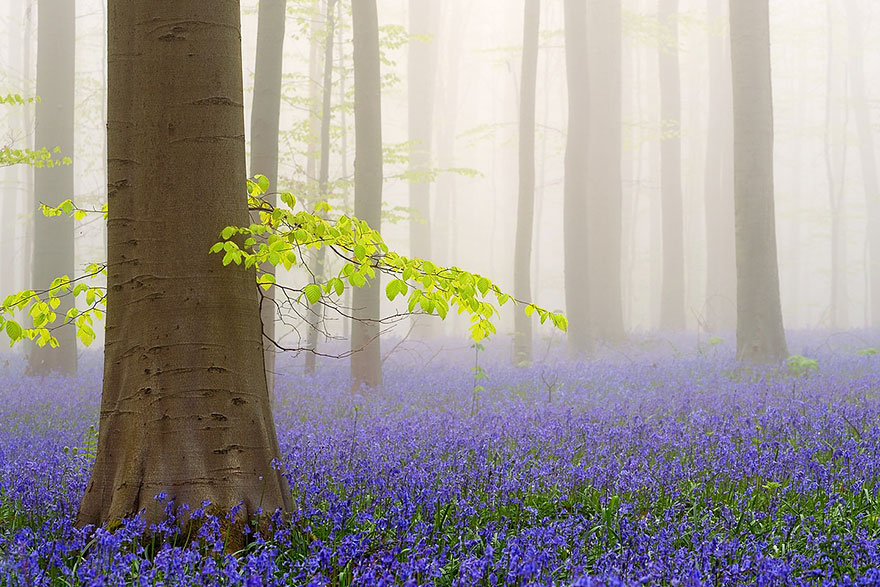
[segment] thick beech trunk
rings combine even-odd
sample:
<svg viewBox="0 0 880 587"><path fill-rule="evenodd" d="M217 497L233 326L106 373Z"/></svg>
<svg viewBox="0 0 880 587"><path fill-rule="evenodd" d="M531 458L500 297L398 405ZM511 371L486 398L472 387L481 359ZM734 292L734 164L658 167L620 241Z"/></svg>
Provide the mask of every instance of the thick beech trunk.
<svg viewBox="0 0 880 587"><path fill-rule="evenodd" d="M587 75L586 4L584 0L565 0L565 46L568 89L568 121L565 163L563 228L566 313L569 323L568 331L569 349L573 356L592 351L593 339L589 323L590 305L588 254L587 179L588 118L589 86Z"/></svg>
<svg viewBox="0 0 880 587"><path fill-rule="evenodd" d="M270 466L280 455L268 395L254 273L234 264L226 267L208 251L225 226L247 224L239 2L207 3L197 0L134 0L109 3L108 67L108 297L104 373L97 458L79 511L78 524L102 524L144 510L149 523L161 515L153 497L161 492L196 509L206 499L220 512L243 502L241 518L252 516L260 506L266 512L289 507L289 491L281 472Z"/></svg>
<svg viewBox="0 0 880 587"><path fill-rule="evenodd" d="M261 174L266 176L270 185L270 193L264 197L273 207L278 199L273 195L278 189L278 173L279 129L282 67L286 12L286 0L260 0L258 10L258 24L253 101L251 117L251 174ZM264 361L270 398L274 398L274 379L276 348L274 344L276 308L274 301L274 286L266 290L260 289L260 310L263 333ZM262 270L274 274L274 266L267 263Z"/></svg>
<svg viewBox="0 0 880 587"><path fill-rule="evenodd" d="M613 341L624 339L621 276L622 246L622 194L621 171L622 136L621 115L622 89L622 15L621 0L588 0L587 60L589 100L585 102L589 118L587 177L588 207L587 231L589 255L590 322L597 338Z"/></svg>
<svg viewBox="0 0 880 587"><path fill-rule="evenodd" d="M531 300L531 265L535 196L535 124L537 73L540 21L540 0L525 0L523 39L523 51L521 67L519 124L519 181L514 269L514 295L521 300ZM531 363L532 355L532 334L531 319L518 309L515 315L514 364Z"/></svg>
<svg viewBox="0 0 880 587"><path fill-rule="evenodd" d="M373 230L381 230L381 215L383 172L381 120L381 89L377 7L375 0L359 0L352 3L354 46L355 133L356 137L355 172L355 215L369 224ZM364 287L354 289L352 298L353 314L351 349L351 376L354 387L378 388L382 382L380 350L380 315L381 285L378 275Z"/></svg>
<svg viewBox="0 0 880 587"><path fill-rule="evenodd" d="M871 117L866 89L864 65L863 21L858 0L846 0L844 4L848 12L849 34L849 59L848 76L852 93L852 103L859 140L861 163L867 209L868 267L869 293L870 325L876 328L880 326L880 190Z"/></svg>
<svg viewBox="0 0 880 587"><path fill-rule="evenodd" d="M37 94L42 100L36 107L35 145L52 149L60 147L60 156L72 157L74 146L74 96L75 2L71 0L38 0ZM69 216L47 218L40 211L40 203L54 206L74 195L74 173L73 164L34 169L34 248L32 270L32 284L36 289L47 288L53 279L65 275L74 278L74 220ZM77 371L77 349L74 327L64 327L54 333L60 344L59 348L33 346L29 354L27 371L31 374L43 374L54 371L70 374ZM72 296L64 297L55 311L60 322L73 305Z"/></svg>
<svg viewBox="0 0 880 587"><path fill-rule="evenodd" d="M685 291L683 213L681 171L681 101L678 22L678 0L660 0L658 18L668 44L659 48L659 71L661 110L661 173L663 268L660 316L660 328L669 331L680 331L685 329Z"/></svg>
<svg viewBox="0 0 880 587"><path fill-rule="evenodd" d="M769 362L785 359L787 352L780 302L774 204L773 167L773 120L768 0L730 0L731 49L734 123L734 180L737 278L737 356L740 360Z"/></svg>
<svg viewBox="0 0 880 587"><path fill-rule="evenodd" d="M729 50L729 37L723 24L726 20L723 5L716 0L707 0L710 21L709 32L709 106L705 169L705 217L707 246L706 323L710 331L733 331L736 323L736 292L733 180L732 94Z"/></svg>

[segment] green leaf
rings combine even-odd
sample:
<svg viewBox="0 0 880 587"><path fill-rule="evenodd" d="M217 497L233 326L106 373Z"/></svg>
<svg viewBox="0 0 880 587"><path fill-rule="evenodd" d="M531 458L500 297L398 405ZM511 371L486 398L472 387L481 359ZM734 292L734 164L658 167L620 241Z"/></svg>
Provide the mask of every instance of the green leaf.
<svg viewBox="0 0 880 587"><path fill-rule="evenodd" d="M236 231L235 227L228 226L223 229L221 233L221 237L225 240L229 239L234 235Z"/></svg>
<svg viewBox="0 0 880 587"><path fill-rule="evenodd" d="M309 284L304 287L304 292L310 304L314 304L320 300L322 295L321 287L316 284Z"/></svg>
<svg viewBox="0 0 880 587"><path fill-rule="evenodd" d="M7 335L10 340L10 344L18 340L22 337L22 330L20 326L16 321L12 320L7 320L5 326L5 330Z"/></svg>

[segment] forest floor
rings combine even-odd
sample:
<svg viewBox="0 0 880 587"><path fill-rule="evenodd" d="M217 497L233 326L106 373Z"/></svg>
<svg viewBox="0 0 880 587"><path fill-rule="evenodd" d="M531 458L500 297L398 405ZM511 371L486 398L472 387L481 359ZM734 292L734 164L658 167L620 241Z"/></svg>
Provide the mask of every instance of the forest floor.
<svg viewBox="0 0 880 587"><path fill-rule="evenodd" d="M301 358L282 363L277 392L276 425L293 496L293 521L277 525L268 540L255 540L243 551L231 555L210 541L182 546L172 530L165 530L168 542L144 547L137 523L118 531L87 534L71 525L88 476L100 391L100 357L86 354L78 378L26 378L19 355L0 356L0 585L230 584L234 585L880 585L880 332L793 334L789 343L795 357L788 364L762 368L743 367L733 360L732 340L642 339L623 347L602 349L591 361L565 362L561 345L536 353L550 360L519 368L509 366L507 346L497 345L480 354L477 372L472 348L437 354L421 346L400 350L385 364L385 387L381 392L351 395L345 367L325 360L314 378L301 375Z"/></svg>

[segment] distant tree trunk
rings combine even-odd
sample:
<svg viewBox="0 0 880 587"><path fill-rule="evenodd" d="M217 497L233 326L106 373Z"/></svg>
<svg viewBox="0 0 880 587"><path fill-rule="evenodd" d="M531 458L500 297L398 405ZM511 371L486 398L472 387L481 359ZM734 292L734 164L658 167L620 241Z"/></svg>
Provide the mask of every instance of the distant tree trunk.
<svg viewBox="0 0 880 587"><path fill-rule="evenodd" d="M621 175L622 137L621 113L622 91L622 17L621 0L589 0L588 4L587 55L590 96L587 105L589 119L587 176L589 259L590 321L598 338L615 341L624 339L621 279L622 247L622 192Z"/></svg>
<svg viewBox="0 0 880 587"><path fill-rule="evenodd" d="M290 507L289 489L281 471L272 468L272 461L281 457L269 402L254 271L235 265L223 266L218 257L207 252L225 226L249 222L244 190L246 177L239 2L210 3L199 0L109 2L108 25L108 255L106 344L97 454L78 514L78 525L112 523L141 511L148 525L165 516L153 497L164 491L176 504L198 509L206 499L220 516L242 502L227 548L241 548L241 522L255 516L259 506L267 513ZM181 214L181 193L186 195L189 213Z"/></svg>
<svg viewBox="0 0 880 587"><path fill-rule="evenodd" d="M678 21L679 0L659 0L658 18L663 31L665 41L670 45L659 47L659 72L661 107L661 174L663 269L660 317L660 328L667 331L680 331L685 329L685 292L683 214L681 168L681 104Z"/></svg>
<svg viewBox="0 0 880 587"><path fill-rule="evenodd" d="M729 0L734 122L734 176L737 282L737 358L748 361L776 361L787 357L787 348L783 326L779 288L774 202L773 167L773 121L768 0Z"/></svg>
<svg viewBox="0 0 880 587"><path fill-rule="evenodd" d="M4 184L3 189L0 193L0 223L0 282L0 299L13 292L21 289L16 279L16 260L20 258L16 253L18 243L16 238L17 216L17 201L21 195L20 184L20 166L9 166L4 171ZM22 5L15 2L9 2L7 41L8 57L13 64L21 64L21 27ZM18 111L14 113L13 119L17 122L23 118ZM23 89L16 87L16 91L26 95ZM18 110L23 107L14 106Z"/></svg>
<svg viewBox="0 0 880 587"><path fill-rule="evenodd" d="M251 116L251 173L266 175L270 184L270 193L265 196L266 201L274 206L278 200L274 194L278 189L278 164L282 66L286 13L286 0L260 0L258 10L258 23L253 102ZM274 300L275 287L271 287L267 290L261 290L261 317L263 328L263 339L264 358L270 399L274 401L274 389L276 354L274 343L276 307ZM275 274L274 267L268 263L261 269L268 273Z"/></svg>
<svg viewBox="0 0 880 587"><path fill-rule="evenodd" d="M37 94L42 100L36 107L36 122L35 143L41 147L53 148L60 147L60 156L73 157L74 142L75 0L38 0ZM65 275L74 278L74 230L73 219L69 217L46 218L40 211L40 204L55 206L74 195L74 170L72 165L35 169L35 197L34 222L35 235L32 282L37 289L47 287L54 278ZM28 373L43 374L55 371L67 374L77 373L77 351L75 331L71 326L56 331L55 335L60 344L59 348L33 346L28 357ZM66 296L55 311L61 321L73 304L72 297Z"/></svg>
<svg viewBox="0 0 880 587"><path fill-rule="evenodd" d="M381 116L381 88L377 6L375 0L359 0L352 3L354 50L355 129L356 141L355 168L355 216L367 222L374 230L381 230L381 215L383 174ZM364 287L354 289L352 298L353 314L351 349L351 377L354 387L378 388L382 382L380 343L380 312L381 286L378 275Z"/></svg>
<svg viewBox="0 0 880 587"><path fill-rule="evenodd" d="M707 0L710 23L709 30L709 108L705 166L705 215L707 246L706 319L709 331L729 331L734 329L736 324L736 275L733 188L733 148L731 75L729 49L730 44L723 5L716 0Z"/></svg>
<svg viewBox="0 0 880 587"><path fill-rule="evenodd" d="M444 74L442 78L442 86L439 90L441 103L438 119L442 119L444 123L437 128L438 136L437 143L438 161L441 169L450 168L455 165L455 137L457 125L459 105L459 74L461 51L461 44L454 35L458 30L460 16L455 12L449 11L445 20L444 40L446 52ZM441 172L437 178L435 218L434 224L437 229L433 232L434 246L431 254L443 265L453 264L452 243L451 234L455 223L452 212L456 189L456 177L455 173Z"/></svg>
<svg viewBox="0 0 880 587"><path fill-rule="evenodd" d="M341 129L340 146L340 177L349 178L349 132L347 108L340 108L340 125ZM337 44L342 48L344 41L344 27L346 12L344 3L338 2L337 27ZM339 79L338 99L340 104L346 104L348 97L348 92L345 73ZM346 185L343 189L343 206L348 214L351 210L351 192L350 187ZM343 337L349 339L351 332L351 319L347 316L342 316L343 330ZM343 299L342 304L344 308L351 308L352 293L351 288L346 288L343 293ZM340 49L340 65L344 73L346 66L346 55L344 50Z"/></svg>
<svg viewBox="0 0 880 587"><path fill-rule="evenodd" d="M514 263L514 295L521 300L531 300L531 265L535 196L535 130L537 74L540 22L540 0L525 0L522 62L521 67L519 129L519 184ZM520 308L515 313L514 364L530 363L532 358L532 334L531 321Z"/></svg>
<svg viewBox="0 0 880 587"><path fill-rule="evenodd" d="M324 39L324 46L320 127L320 166L318 182L319 198L326 199L329 195L330 126L332 119L332 105L334 49L334 35L336 0L327 0ZM319 303L310 306L310 314L316 322L311 324L307 336L307 348L316 352L318 340L318 328L323 316L323 306ZM326 256L326 248L322 248L313 252L314 265L313 270L316 278L322 277ZM315 352L306 353L305 368L306 374L313 374L316 369L316 356Z"/></svg>
<svg viewBox="0 0 880 587"><path fill-rule="evenodd" d="M868 98L865 87L863 28L865 23L862 18L858 0L845 0L844 4L848 12L849 32L849 62L848 73L851 86L854 115L859 139L862 171L867 209L867 224L869 265L868 265L870 324L875 328L880 327L880 182L878 176L876 156Z"/></svg>
<svg viewBox="0 0 880 587"><path fill-rule="evenodd" d="M26 166L23 171L25 175L23 208L30 211L24 222L24 236L21 248L21 259L18 264L20 269L20 281L24 288L34 289L32 270L34 253L34 240L35 229L33 217L35 195L34 190L34 170ZM24 9L25 19L22 64L23 76L26 88L26 92L30 97L32 90L30 82L32 72L32 41L34 2L27 2ZM30 106L26 106L24 110L25 128L29 130L33 127L34 116ZM25 146L31 148L35 146L30 133L25 136Z"/></svg>
<svg viewBox="0 0 880 587"><path fill-rule="evenodd" d="M572 354L576 355L591 351L593 346L593 335L589 324L590 308L590 275L588 250L587 179L586 171L589 127L588 106L590 98L588 77L587 30L586 4L584 0L565 0L565 47L568 88L568 121L565 163L563 227L564 235L564 258L566 313L569 323L568 331L569 349Z"/></svg>
<svg viewBox="0 0 880 587"><path fill-rule="evenodd" d="M437 54L436 23L438 19L438 6L435 0L409 0L409 32L411 36L431 38L411 38L408 47L408 127L410 146L409 171L417 175L427 174L431 166L434 91L435 87ZM410 206L414 214L409 226L411 256L426 259L431 257L431 241L430 184L425 177L409 183Z"/></svg>
<svg viewBox="0 0 880 587"><path fill-rule="evenodd" d="M832 4L830 0L826 3L827 25L828 29L827 41L825 132L824 140L826 172L829 204L831 215L831 278L829 324L834 328L846 328L848 321L848 301L846 273L845 210L845 189L847 150L846 137L847 133L848 109L846 109L843 121L835 121L833 99L835 72L840 70L835 64ZM835 164L839 164L837 176L835 179Z"/></svg>

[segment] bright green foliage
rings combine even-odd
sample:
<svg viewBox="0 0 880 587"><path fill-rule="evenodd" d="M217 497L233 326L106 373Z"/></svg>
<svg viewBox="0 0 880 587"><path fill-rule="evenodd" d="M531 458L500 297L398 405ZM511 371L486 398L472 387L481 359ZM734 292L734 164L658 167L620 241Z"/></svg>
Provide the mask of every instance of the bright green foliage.
<svg viewBox="0 0 880 587"><path fill-rule="evenodd" d="M248 182L249 206L260 213L260 223L244 227L226 227L221 234L222 241L210 248L212 253L223 254L223 265L234 263L257 268L258 274L265 263L289 269L304 260L304 249L328 247L344 261L339 273L317 284L310 284L297 292L310 303L315 303L325 296L340 296L346 286L363 287L380 272L392 277L386 288L386 296L393 301L400 295L408 298L407 311L436 314L444 319L450 309L470 315L472 324L470 330L472 338L477 342L496 332L493 320L499 313L497 307L516 300L502 292L489 278L454 267L440 267L427 260L408 258L389 250L379 233L362 220L344 215L330 221L323 217L331 207L322 201L313 212L303 211L295 212L296 198L287 192L278 195L285 207L272 207L261 198L269 186L264 176L257 176L256 180ZM531 304L525 306L526 315L537 314L542 324L549 319L558 329L567 330L566 317Z"/></svg>
<svg viewBox="0 0 880 587"><path fill-rule="evenodd" d="M35 150L27 148L21 149L17 149L6 146L0 148L0 167L23 164L39 168L45 167L50 168L60 165L69 165L73 162L70 157L64 157L60 159L53 158L53 153L59 153L61 149L57 147L51 152L45 148Z"/></svg>
<svg viewBox="0 0 880 587"><path fill-rule="evenodd" d="M221 233L222 240L211 247L210 253L223 254L222 263L226 265L233 263L256 268L258 284L266 290L276 283L273 275L261 271L265 263L290 269L303 261L305 249L328 247L345 262L338 274L318 283L311 283L298 290L299 298L314 304L325 298L342 296L346 286L364 287L381 272L393 277L386 287L386 296L392 301L399 296L408 297L408 311L446 316L451 308L471 316L471 337L477 342L496 332L493 320L499 313L494 301L500 306L516 300L504 293L488 278L453 267L444 268L422 259L411 259L390 251L380 235L362 220L344 215L332 220L325 219L331 208L326 202L319 203L313 212L295 212L296 198L290 193L278 194L285 207L271 207L262 198L270 186L264 175L248 181L249 206L260 213L260 223L244 227L225 227ZM55 279L47 290L27 290L7 296L0 307L0 330L4 331L12 344L25 339L34 340L40 346L58 346L52 330L65 324L74 324L78 338L87 346L95 339L94 319L102 319L106 306L106 287L86 284L82 281L106 275L106 265L94 263L87 266L83 276L72 280L67 275ZM107 206L92 210L77 207L72 201L66 200L57 207L41 207L45 216L72 215L78 220L93 213L107 214ZM542 324L549 319L558 329L567 330L567 320L562 314L554 313L529 303L525 308L527 315L537 314ZM72 309L61 319L54 311L65 294L84 300L86 310Z"/></svg>
<svg viewBox="0 0 880 587"><path fill-rule="evenodd" d="M789 374L796 376L802 376L811 372L815 372L819 370L818 360L808 358L800 355L793 355L786 360Z"/></svg>
<svg viewBox="0 0 880 587"><path fill-rule="evenodd" d="M24 105L36 103L40 103L41 99L37 96L33 97L24 98L19 94L8 94L4 96L0 94L0 105L6 104L9 105Z"/></svg>
<svg viewBox="0 0 880 587"><path fill-rule="evenodd" d="M24 339L36 341L37 346L49 345L54 348L58 346L58 340L51 334L54 329L67 324L73 324L77 330L77 337L87 346L93 342L96 336L93 327L95 319L102 319L106 304L106 291L104 287L89 285L80 281L106 274L106 267L101 264L91 264L86 267L84 276L72 281L68 276L57 277L45 291L26 290L9 295L5 298L0 306L0 326L8 337L11 346ZM60 298L67 295L77 297L82 296L87 307L83 312L75 308L71 308L59 323L56 310L60 304ZM30 325L23 326L20 321L22 316Z"/></svg>
<svg viewBox="0 0 880 587"><path fill-rule="evenodd" d="M860 356L872 356L880 353L880 349L872 347L868 348L862 349L856 352Z"/></svg>

